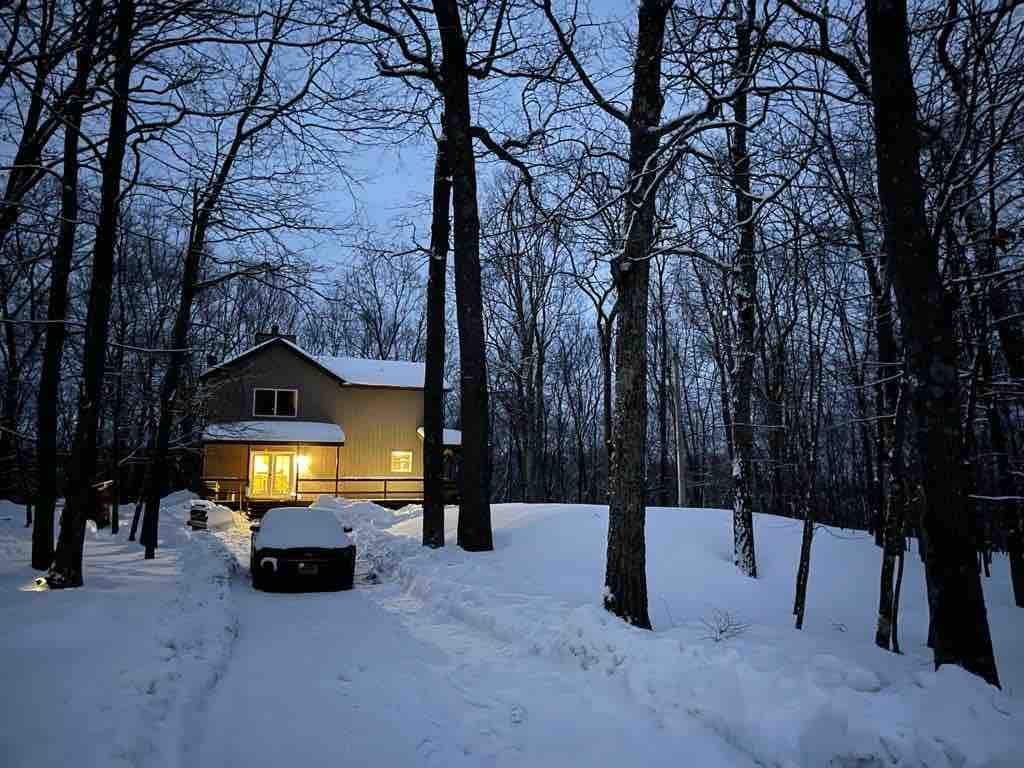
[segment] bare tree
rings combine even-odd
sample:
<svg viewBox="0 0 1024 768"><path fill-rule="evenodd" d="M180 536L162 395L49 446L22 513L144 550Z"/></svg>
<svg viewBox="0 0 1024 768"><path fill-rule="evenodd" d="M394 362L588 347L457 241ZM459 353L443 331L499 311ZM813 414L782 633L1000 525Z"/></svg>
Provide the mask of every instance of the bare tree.
<svg viewBox="0 0 1024 768"><path fill-rule="evenodd" d="M94 246L86 332L83 379L79 398L77 423L69 470L67 501L64 509L54 563L47 580L51 587L77 587L83 584L82 565L86 515L96 463L95 451L106 353L116 231L120 208L122 173L127 144L130 81L134 63L132 43L135 32L135 0L119 0L117 7L117 36L114 50L116 66L106 152L103 162L101 204Z"/></svg>
<svg viewBox="0 0 1024 768"><path fill-rule="evenodd" d="M933 631L935 665L958 664L998 686L998 678L980 580L976 567L973 526L969 514L961 450L960 397L953 299L942 283L937 245L926 220L916 108L916 91L910 64L906 3L901 0L868 0L866 10L875 123L878 187L888 253L886 268L892 280L903 331L913 415L913 439L917 452L924 494L921 522Z"/></svg>
<svg viewBox="0 0 1024 768"><path fill-rule="evenodd" d="M47 570L53 562L53 525L57 492L57 423L60 370L65 341L68 292L79 214L79 149L81 126L87 98L86 88L94 66L94 55L103 7L101 0L94 0L85 12L81 44L76 54L75 73L69 95L65 119L61 189L60 231L52 261L46 339L39 385L37 412L37 517L33 532L32 566L39 570Z"/></svg>

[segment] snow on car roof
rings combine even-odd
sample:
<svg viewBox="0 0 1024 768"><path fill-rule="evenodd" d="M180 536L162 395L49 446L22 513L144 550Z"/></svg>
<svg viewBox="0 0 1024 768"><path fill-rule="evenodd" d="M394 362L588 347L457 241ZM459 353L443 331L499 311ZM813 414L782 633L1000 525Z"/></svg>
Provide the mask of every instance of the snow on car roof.
<svg viewBox="0 0 1024 768"><path fill-rule="evenodd" d="M203 434L203 440L207 442L286 442L340 444L345 443L345 433L339 425L331 423L300 421L243 421L208 425Z"/></svg>
<svg viewBox="0 0 1024 768"><path fill-rule="evenodd" d="M258 531L255 535L255 545L258 549L267 547L282 549L301 547L334 548L343 548L352 545L351 540L344 531L342 525L330 509L313 507L279 507L270 509L263 517Z"/></svg>
<svg viewBox="0 0 1024 768"><path fill-rule="evenodd" d="M450 446L461 446L462 442L462 434L460 430L457 430L445 428L443 431L443 445ZM422 426L417 428L417 433L422 440L425 436L425 430Z"/></svg>

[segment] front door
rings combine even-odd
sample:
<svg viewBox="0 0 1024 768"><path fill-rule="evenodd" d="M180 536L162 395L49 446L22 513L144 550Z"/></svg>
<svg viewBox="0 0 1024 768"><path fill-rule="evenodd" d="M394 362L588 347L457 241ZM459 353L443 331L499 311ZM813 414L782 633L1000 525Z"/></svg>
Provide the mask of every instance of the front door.
<svg viewBox="0 0 1024 768"><path fill-rule="evenodd" d="M253 452L252 459L250 490L250 496L254 498L282 498L294 496L294 454L282 452Z"/></svg>

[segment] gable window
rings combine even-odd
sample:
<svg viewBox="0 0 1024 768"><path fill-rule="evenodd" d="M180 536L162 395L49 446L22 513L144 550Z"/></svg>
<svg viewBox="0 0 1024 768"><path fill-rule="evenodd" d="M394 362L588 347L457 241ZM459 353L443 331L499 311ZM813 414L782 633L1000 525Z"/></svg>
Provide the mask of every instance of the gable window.
<svg viewBox="0 0 1024 768"><path fill-rule="evenodd" d="M297 413L297 390L291 389L276 389L256 388L253 395L253 415L258 416L285 417L295 417Z"/></svg>
<svg viewBox="0 0 1024 768"><path fill-rule="evenodd" d="M412 473L413 452L405 450L391 450L391 472L396 473Z"/></svg>

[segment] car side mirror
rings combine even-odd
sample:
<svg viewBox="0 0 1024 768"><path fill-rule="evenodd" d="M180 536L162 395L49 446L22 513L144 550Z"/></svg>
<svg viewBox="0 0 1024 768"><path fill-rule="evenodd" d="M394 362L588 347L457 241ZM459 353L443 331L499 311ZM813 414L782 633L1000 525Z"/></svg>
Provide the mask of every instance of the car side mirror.
<svg viewBox="0 0 1024 768"><path fill-rule="evenodd" d="M251 524L249 528L250 532L255 533L259 531L261 526L258 524Z"/></svg>

